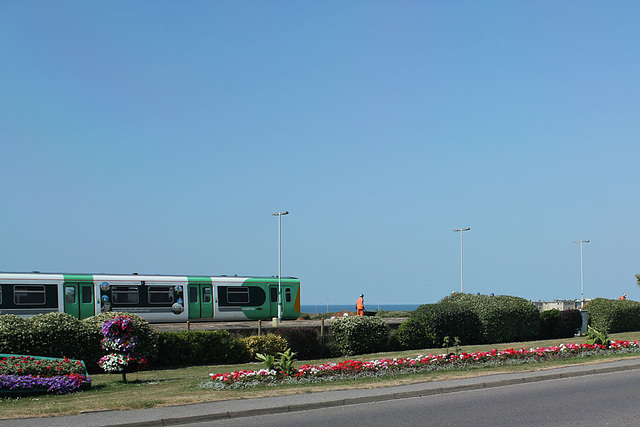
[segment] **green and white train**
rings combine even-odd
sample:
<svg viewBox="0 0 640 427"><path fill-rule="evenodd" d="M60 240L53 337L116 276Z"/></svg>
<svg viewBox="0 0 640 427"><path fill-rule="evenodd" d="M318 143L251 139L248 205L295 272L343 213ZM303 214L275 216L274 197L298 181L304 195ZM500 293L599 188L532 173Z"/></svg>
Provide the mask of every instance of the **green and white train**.
<svg viewBox="0 0 640 427"><path fill-rule="evenodd" d="M151 275L117 275L99 274L95 275L34 273L0 273L0 315L13 314L25 317L51 312L64 312L80 319L87 318L105 311L113 311L133 313L153 323L172 322L184 322L197 319L214 321L267 320L278 316L278 290L281 289L282 319L289 320L297 319L300 314L300 282L298 278L283 277L279 285L277 277L195 276Z"/></svg>

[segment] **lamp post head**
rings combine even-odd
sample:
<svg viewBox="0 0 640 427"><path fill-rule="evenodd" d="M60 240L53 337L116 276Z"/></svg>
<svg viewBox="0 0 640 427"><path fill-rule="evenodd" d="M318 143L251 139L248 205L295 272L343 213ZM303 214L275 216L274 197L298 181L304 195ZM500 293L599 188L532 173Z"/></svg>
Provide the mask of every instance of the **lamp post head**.
<svg viewBox="0 0 640 427"><path fill-rule="evenodd" d="M469 231L471 229L468 227L465 228L455 229L452 230L455 232Z"/></svg>
<svg viewBox="0 0 640 427"><path fill-rule="evenodd" d="M290 213L287 211L281 211L283 212L272 213L273 216L280 216L287 215Z"/></svg>

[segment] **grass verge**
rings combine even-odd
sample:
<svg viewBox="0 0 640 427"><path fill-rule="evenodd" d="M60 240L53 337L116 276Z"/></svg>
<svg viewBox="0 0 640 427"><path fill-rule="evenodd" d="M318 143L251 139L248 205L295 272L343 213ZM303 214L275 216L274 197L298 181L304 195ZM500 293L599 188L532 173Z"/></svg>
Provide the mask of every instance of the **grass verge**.
<svg viewBox="0 0 640 427"><path fill-rule="evenodd" d="M538 363L504 366L492 366L401 375L304 385L292 385L264 388L218 391L202 388L201 384L207 381L211 372L220 373L246 369L260 369L262 364L202 366L168 370L146 371L127 375L129 382L125 384L121 382L121 375L111 374L94 375L92 390L66 395L49 395L0 399L0 419L70 415L94 411L139 409L220 400L241 399L342 389L373 388L427 381L435 381L508 372L534 371L562 366L591 363L622 358L619 356L598 356L575 359L564 359ZM544 347L553 345L586 342L584 337L560 340L550 340L492 345L466 346L461 349L469 353L494 349ZM349 359L366 360L395 357L400 358L415 357L421 354L444 353L445 349L428 349L398 352L371 354L347 358L332 359L331 361L340 361ZM640 332L611 334L611 340L640 340ZM325 363L330 360L314 360L303 363Z"/></svg>

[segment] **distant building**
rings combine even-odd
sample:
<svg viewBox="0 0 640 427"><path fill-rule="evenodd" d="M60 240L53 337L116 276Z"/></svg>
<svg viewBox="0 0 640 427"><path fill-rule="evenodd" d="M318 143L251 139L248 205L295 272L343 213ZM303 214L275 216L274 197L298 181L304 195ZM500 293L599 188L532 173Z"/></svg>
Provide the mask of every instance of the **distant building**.
<svg viewBox="0 0 640 427"><path fill-rule="evenodd" d="M553 309L556 309L561 311L571 309L580 309L580 300L565 300L543 301L530 301L540 312ZM585 305L589 300L585 299Z"/></svg>

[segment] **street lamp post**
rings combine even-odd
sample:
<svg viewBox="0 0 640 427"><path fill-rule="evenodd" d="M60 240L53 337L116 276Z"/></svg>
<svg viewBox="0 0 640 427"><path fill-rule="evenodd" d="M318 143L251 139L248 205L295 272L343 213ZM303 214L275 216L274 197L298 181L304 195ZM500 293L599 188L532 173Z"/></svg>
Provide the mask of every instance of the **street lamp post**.
<svg viewBox="0 0 640 427"><path fill-rule="evenodd" d="M282 300L281 277L281 220L282 216L290 214L288 211L281 211L283 212L272 213L272 215L278 217L278 303L278 322L281 322L282 318Z"/></svg>
<svg viewBox="0 0 640 427"><path fill-rule="evenodd" d="M581 275L581 309L585 308L584 307L584 284L583 263L583 244L585 243L589 243L589 240L582 240L578 241L573 241L573 243L579 243L580 245L580 253Z"/></svg>
<svg viewBox="0 0 640 427"><path fill-rule="evenodd" d="M469 229L471 228L467 227L465 228L461 228L452 230L455 232L459 232L460 234L460 259L461 281L461 293L463 293L463 232L471 230Z"/></svg>

